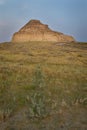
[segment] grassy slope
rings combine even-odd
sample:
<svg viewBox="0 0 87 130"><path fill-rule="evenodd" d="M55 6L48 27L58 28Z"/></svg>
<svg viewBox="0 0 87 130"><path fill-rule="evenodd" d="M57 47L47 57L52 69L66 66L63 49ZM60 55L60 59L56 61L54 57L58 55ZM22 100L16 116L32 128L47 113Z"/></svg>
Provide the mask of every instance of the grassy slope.
<svg viewBox="0 0 87 130"><path fill-rule="evenodd" d="M86 121L87 121L84 115L86 115L87 91L87 45L86 43L80 44L82 43L72 43L62 44L50 42L31 42L27 43L6 43L0 44L0 113L1 127L3 130L5 126L8 129L12 129L9 127L14 127L14 129L32 129L30 130L36 129L34 130L40 129L47 130L52 129L50 130L58 129L56 128L62 129L62 127L65 129L77 129L75 130L83 129L87 128L86 125ZM44 95L49 102L46 105L50 116L51 117L47 116L40 122L36 120L32 122L25 116L22 115L27 108L26 102L26 98L32 93L32 89L34 93L38 90L33 90L32 85L31 85L33 81L31 80L33 79L38 66L40 66L41 71L44 75L45 79ZM15 124L14 126L10 120L11 118ZM6 120L6 122L3 126L3 120ZM40 77L36 77L37 82L38 81ZM3 117L3 113L5 113L6 117ZM17 114L19 115L17 118ZM57 115L58 113L58 117L57 119ZM76 122L75 120L76 117Z"/></svg>

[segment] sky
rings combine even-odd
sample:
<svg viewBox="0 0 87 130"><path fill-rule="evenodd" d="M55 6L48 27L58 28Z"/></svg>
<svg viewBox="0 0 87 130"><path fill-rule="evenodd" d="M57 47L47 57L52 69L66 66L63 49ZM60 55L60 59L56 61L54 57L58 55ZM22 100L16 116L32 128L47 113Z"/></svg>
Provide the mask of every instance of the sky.
<svg viewBox="0 0 87 130"><path fill-rule="evenodd" d="M5 42L10 41L14 32L16 32L30 20L32 19L36 19L41 21L42 23L47 24L48 24L51 29L56 31L61 32L65 34L72 35L77 41L86 42L87 42L87 0L0 0L0 42Z"/></svg>

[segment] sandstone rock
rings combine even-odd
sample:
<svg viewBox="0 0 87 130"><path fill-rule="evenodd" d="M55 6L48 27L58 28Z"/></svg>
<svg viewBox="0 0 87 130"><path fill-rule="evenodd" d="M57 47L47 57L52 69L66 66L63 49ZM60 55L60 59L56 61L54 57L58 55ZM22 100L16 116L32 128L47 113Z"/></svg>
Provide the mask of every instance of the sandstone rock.
<svg viewBox="0 0 87 130"><path fill-rule="evenodd" d="M64 35L63 33L52 31L48 26L48 25L43 24L38 20L30 20L25 26L21 28L18 32L14 33L13 37L12 38L12 42L20 42L35 41L47 41L62 42L70 42L75 41L73 37L72 36Z"/></svg>

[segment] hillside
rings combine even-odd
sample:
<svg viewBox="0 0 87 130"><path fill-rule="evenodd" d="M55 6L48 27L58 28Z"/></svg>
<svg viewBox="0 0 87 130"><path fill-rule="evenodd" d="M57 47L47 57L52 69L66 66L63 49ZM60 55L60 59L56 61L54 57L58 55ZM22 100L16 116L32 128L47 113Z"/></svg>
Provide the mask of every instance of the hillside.
<svg viewBox="0 0 87 130"><path fill-rule="evenodd" d="M74 43L76 42L69 43L61 42L63 43L53 42L34 42L30 41L32 42L6 43L0 44L0 130L63 130L87 130L87 117L86 119L87 111L87 43Z"/></svg>
<svg viewBox="0 0 87 130"><path fill-rule="evenodd" d="M48 26L49 25L46 25L42 23L38 20L31 20L26 24L17 32L13 34L12 38L12 42L21 42L36 41L46 41L61 42L71 42L76 40L71 36L67 35L66 35L62 33L51 30Z"/></svg>

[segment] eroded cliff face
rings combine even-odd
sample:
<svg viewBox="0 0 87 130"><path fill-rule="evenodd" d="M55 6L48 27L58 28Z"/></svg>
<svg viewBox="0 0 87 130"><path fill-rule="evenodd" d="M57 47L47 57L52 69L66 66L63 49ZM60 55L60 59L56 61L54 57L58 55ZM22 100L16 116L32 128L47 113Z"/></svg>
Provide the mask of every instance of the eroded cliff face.
<svg viewBox="0 0 87 130"><path fill-rule="evenodd" d="M62 42L70 42L75 41L73 37L72 36L64 35L63 33L52 31L48 26L48 25L43 24L38 20L30 20L25 26L21 28L18 32L14 33L12 38L12 42L21 42L36 41L47 41Z"/></svg>

